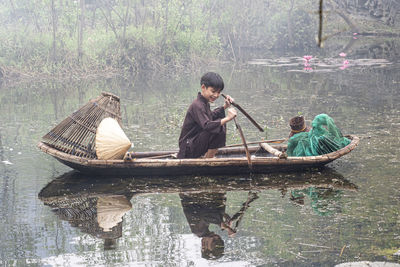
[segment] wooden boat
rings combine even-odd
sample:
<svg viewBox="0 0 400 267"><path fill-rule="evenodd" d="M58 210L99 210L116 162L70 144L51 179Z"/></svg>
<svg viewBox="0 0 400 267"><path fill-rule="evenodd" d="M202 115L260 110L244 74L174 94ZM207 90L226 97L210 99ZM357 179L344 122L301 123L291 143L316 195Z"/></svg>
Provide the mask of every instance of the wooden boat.
<svg viewBox="0 0 400 267"><path fill-rule="evenodd" d="M146 176L185 175L192 174L196 175L207 174L269 173L274 172L283 172L321 167L351 152L359 144L359 137L352 135L347 136L351 141L349 145L337 151L325 155L306 157L286 157L284 153L287 146L283 144L268 145L274 141L261 141L247 147L250 155L246 155L246 148L239 146L220 148L215 158L177 159L172 156L178 151L134 152L132 160L103 160L97 159L94 144L96 128L104 117L113 117L121 123L121 117L118 97L109 93L103 93L100 97L90 101L80 109L68 117L44 136L38 147L44 152L54 157L64 164L81 172L100 175L129 176Z"/></svg>
<svg viewBox="0 0 400 267"><path fill-rule="evenodd" d="M131 176L146 176L204 174L221 174L254 173L283 172L321 167L349 153L356 147L359 142L359 138L350 134L351 143L347 146L337 151L325 155L306 157L293 157L281 158L272 154L264 149L262 145L267 143L260 142L260 145L252 145L248 147L251 154L251 167L248 163L244 148L240 147L228 147L219 149L215 158L180 159L176 159L171 156L178 151L144 152L138 152L134 153L135 158L131 161L115 160L86 159L78 156L70 155L49 146L43 143L39 143L39 148L44 152L54 157L61 162L68 166L81 172L102 175ZM278 151L285 151L286 145L270 146Z"/></svg>

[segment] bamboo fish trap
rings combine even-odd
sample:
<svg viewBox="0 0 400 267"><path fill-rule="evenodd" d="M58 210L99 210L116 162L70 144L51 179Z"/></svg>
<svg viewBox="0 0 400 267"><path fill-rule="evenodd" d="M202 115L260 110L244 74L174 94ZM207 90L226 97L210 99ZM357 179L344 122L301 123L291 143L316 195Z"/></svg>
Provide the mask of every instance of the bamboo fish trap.
<svg viewBox="0 0 400 267"><path fill-rule="evenodd" d="M121 122L120 101L119 97L109 93L103 92L100 96L90 101L78 110L73 113L56 126L42 138L42 143L65 153L83 158L93 159L97 158L96 154L95 141L97 127L104 118L109 117L116 119L121 126Z"/></svg>

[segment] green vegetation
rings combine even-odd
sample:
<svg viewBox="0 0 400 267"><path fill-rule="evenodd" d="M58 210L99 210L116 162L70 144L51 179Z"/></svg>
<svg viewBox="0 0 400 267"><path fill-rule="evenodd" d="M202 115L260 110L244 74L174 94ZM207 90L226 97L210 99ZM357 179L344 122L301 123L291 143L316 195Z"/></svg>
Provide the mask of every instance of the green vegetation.
<svg viewBox="0 0 400 267"><path fill-rule="evenodd" d="M85 78L95 76L108 76L135 74L141 70L169 71L174 69L187 70L195 69L206 62L225 60L241 61L248 50L285 52L310 53L317 49L315 40L318 30L318 2L313 0L299 1L266 1L260 0L244 1L210 0L206 1L194 0L188 1L174 0L150 1L128 0L57 0L28 1L24 0L12 0L0 2L0 21L3 26L0 30L0 77L5 76L12 79L12 74L19 74L19 77L52 78ZM323 32L326 39L340 32L352 33L356 29L362 28L364 24L358 20L356 26L350 19L352 10L365 9L362 5L348 1L347 5L338 4L333 1L324 1L325 22ZM375 11L382 11L381 22L383 30L394 25L397 12L396 7L377 6ZM386 12L389 7L392 12Z"/></svg>

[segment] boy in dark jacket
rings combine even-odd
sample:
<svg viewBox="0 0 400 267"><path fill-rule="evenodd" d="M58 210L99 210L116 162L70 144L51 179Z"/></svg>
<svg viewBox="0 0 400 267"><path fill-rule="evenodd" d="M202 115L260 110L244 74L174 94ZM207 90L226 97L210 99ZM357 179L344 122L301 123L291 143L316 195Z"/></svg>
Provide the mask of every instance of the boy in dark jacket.
<svg viewBox="0 0 400 267"><path fill-rule="evenodd" d="M225 117L225 109L229 107L234 100L229 96L226 97L224 105L211 111L209 103L215 101L219 96L224 87L224 82L219 74L212 72L208 72L202 76L200 83L201 87L201 91L189 107L186 114L179 139L179 149L178 158L197 158L203 156L208 158L214 157L219 147L225 146L226 138L226 123L235 118L237 114L233 108L228 109L228 115Z"/></svg>

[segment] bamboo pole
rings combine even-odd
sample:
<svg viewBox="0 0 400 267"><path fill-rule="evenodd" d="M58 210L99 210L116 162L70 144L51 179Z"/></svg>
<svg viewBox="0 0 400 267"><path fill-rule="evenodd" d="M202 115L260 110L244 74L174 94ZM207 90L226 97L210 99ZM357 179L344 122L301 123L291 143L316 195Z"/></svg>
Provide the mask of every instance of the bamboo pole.
<svg viewBox="0 0 400 267"><path fill-rule="evenodd" d="M252 142L247 142L248 145L258 144L265 143L274 143L279 144L284 142L288 140L289 139L275 139L271 140L256 141ZM238 144L234 144L225 146L227 148L232 147L241 146L244 144L242 143Z"/></svg>
<svg viewBox="0 0 400 267"><path fill-rule="evenodd" d="M282 152L274 148L268 144L266 143L260 143L260 146L267 151L272 154L280 158L281 159L287 159L287 154L284 152Z"/></svg>

